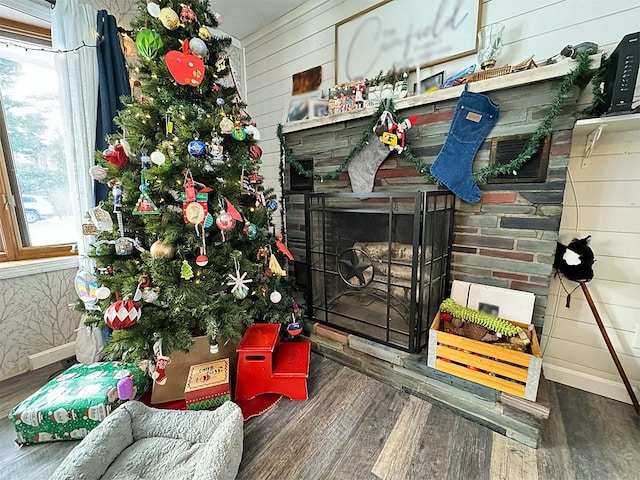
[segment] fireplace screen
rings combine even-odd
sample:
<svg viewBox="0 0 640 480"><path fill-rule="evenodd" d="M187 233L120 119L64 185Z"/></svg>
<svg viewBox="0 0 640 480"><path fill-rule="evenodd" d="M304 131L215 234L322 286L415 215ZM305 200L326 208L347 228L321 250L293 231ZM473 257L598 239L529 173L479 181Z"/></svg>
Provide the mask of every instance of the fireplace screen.
<svg viewBox="0 0 640 480"><path fill-rule="evenodd" d="M309 193L305 195L305 216L307 247L306 255L308 286L307 309L312 319L350 333L414 353L418 352L426 346L430 322L434 317L447 288L453 228L455 196L447 192L418 192L414 193Z"/></svg>

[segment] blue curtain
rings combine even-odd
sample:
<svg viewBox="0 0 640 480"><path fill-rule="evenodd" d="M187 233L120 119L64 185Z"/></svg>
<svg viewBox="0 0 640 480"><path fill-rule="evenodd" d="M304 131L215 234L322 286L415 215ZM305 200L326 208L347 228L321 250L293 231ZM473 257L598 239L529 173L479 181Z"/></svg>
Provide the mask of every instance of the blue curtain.
<svg viewBox="0 0 640 480"><path fill-rule="evenodd" d="M96 135L96 150L101 151L107 148L106 135L117 133L118 129L114 121L118 111L123 109L123 103L119 100L121 96L131 94L130 85L123 52L121 48L117 23L115 17L102 10L97 13L97 31L99 40L97 46L97 53L99 76L99 85ZM109 187L95 181L96 202L106 199L109 192Z"/></svg>

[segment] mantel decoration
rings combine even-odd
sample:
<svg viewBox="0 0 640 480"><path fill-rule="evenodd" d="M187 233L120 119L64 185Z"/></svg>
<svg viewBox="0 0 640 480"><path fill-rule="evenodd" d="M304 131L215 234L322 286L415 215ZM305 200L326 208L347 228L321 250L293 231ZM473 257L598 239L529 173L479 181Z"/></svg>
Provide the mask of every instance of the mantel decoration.
<svg viewBox="0 0 640 480"><path fill-rule="evenodd" d="M512 174L517 175L518 170L535 154L545 138L551 133L553 124L565 102L571 97L573 88L582 84L586 76L592 73L590 67L590 56L597 52L597 48L591 48L577 53L575 68L565 75L547 112L521 153L509 163L489 165L473 173L473 180L477 183L483 183L500 175ZM350 161L367 145L372 131L385 111L390 113L395 123L399 123L393 101L389 100L380 104L373 114L369 123L365 128L359 141L335 170L321 174L305 168L293 155L291 150L287 147L282 124L277 126L277 134L279 138L282 163L287 162L302 176L322 181L336 178L342 173L346 172ZM424 178L427 183L442 185L430 172L430 166L413 154L409 145L405 143L401 153L416 169Z"/></svg>

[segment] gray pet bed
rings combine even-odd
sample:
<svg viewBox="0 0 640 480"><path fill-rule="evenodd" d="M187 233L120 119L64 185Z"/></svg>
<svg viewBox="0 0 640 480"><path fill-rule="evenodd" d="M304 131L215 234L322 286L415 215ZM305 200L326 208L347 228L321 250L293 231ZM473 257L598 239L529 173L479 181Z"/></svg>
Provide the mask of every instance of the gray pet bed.
<svg viewBox="0 0 640 480"><path fill-rule="evenodd" d="M234 479L238 471L243 449L243 417L240 409L235 403L228 401L214 411L184 411L155 409L136 401L131 401L120 406L82 440L71 452L54 473L50 480L98 480L166 479L195 480L214 479L221 480Z"/></svg>

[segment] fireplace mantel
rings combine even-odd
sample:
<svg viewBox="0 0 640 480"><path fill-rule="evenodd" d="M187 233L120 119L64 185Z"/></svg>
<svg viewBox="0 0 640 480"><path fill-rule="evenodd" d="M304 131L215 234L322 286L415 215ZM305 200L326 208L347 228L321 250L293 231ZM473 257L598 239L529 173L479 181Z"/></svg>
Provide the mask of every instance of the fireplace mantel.
<svg viewBox="0 0 640 480"><path fill-rule="evenodd" d="M570 59L564 59L557 63L550 65L514 73L485 80L469 83L469 90L477 93L493 91L517 87L561 77L567 74L576 66L577 62ZM283 125L283 133L290 133L370 116L376 111L376 107L370 107L333 115L294 122L290 122ZM437 91L408 97L395 102L395 107L397 111L419 106L437 103L446 100L458 98L465 87L461 85ZM594 55L591 60L592 68L598 68L600 61L600 55Z"/></svg>

